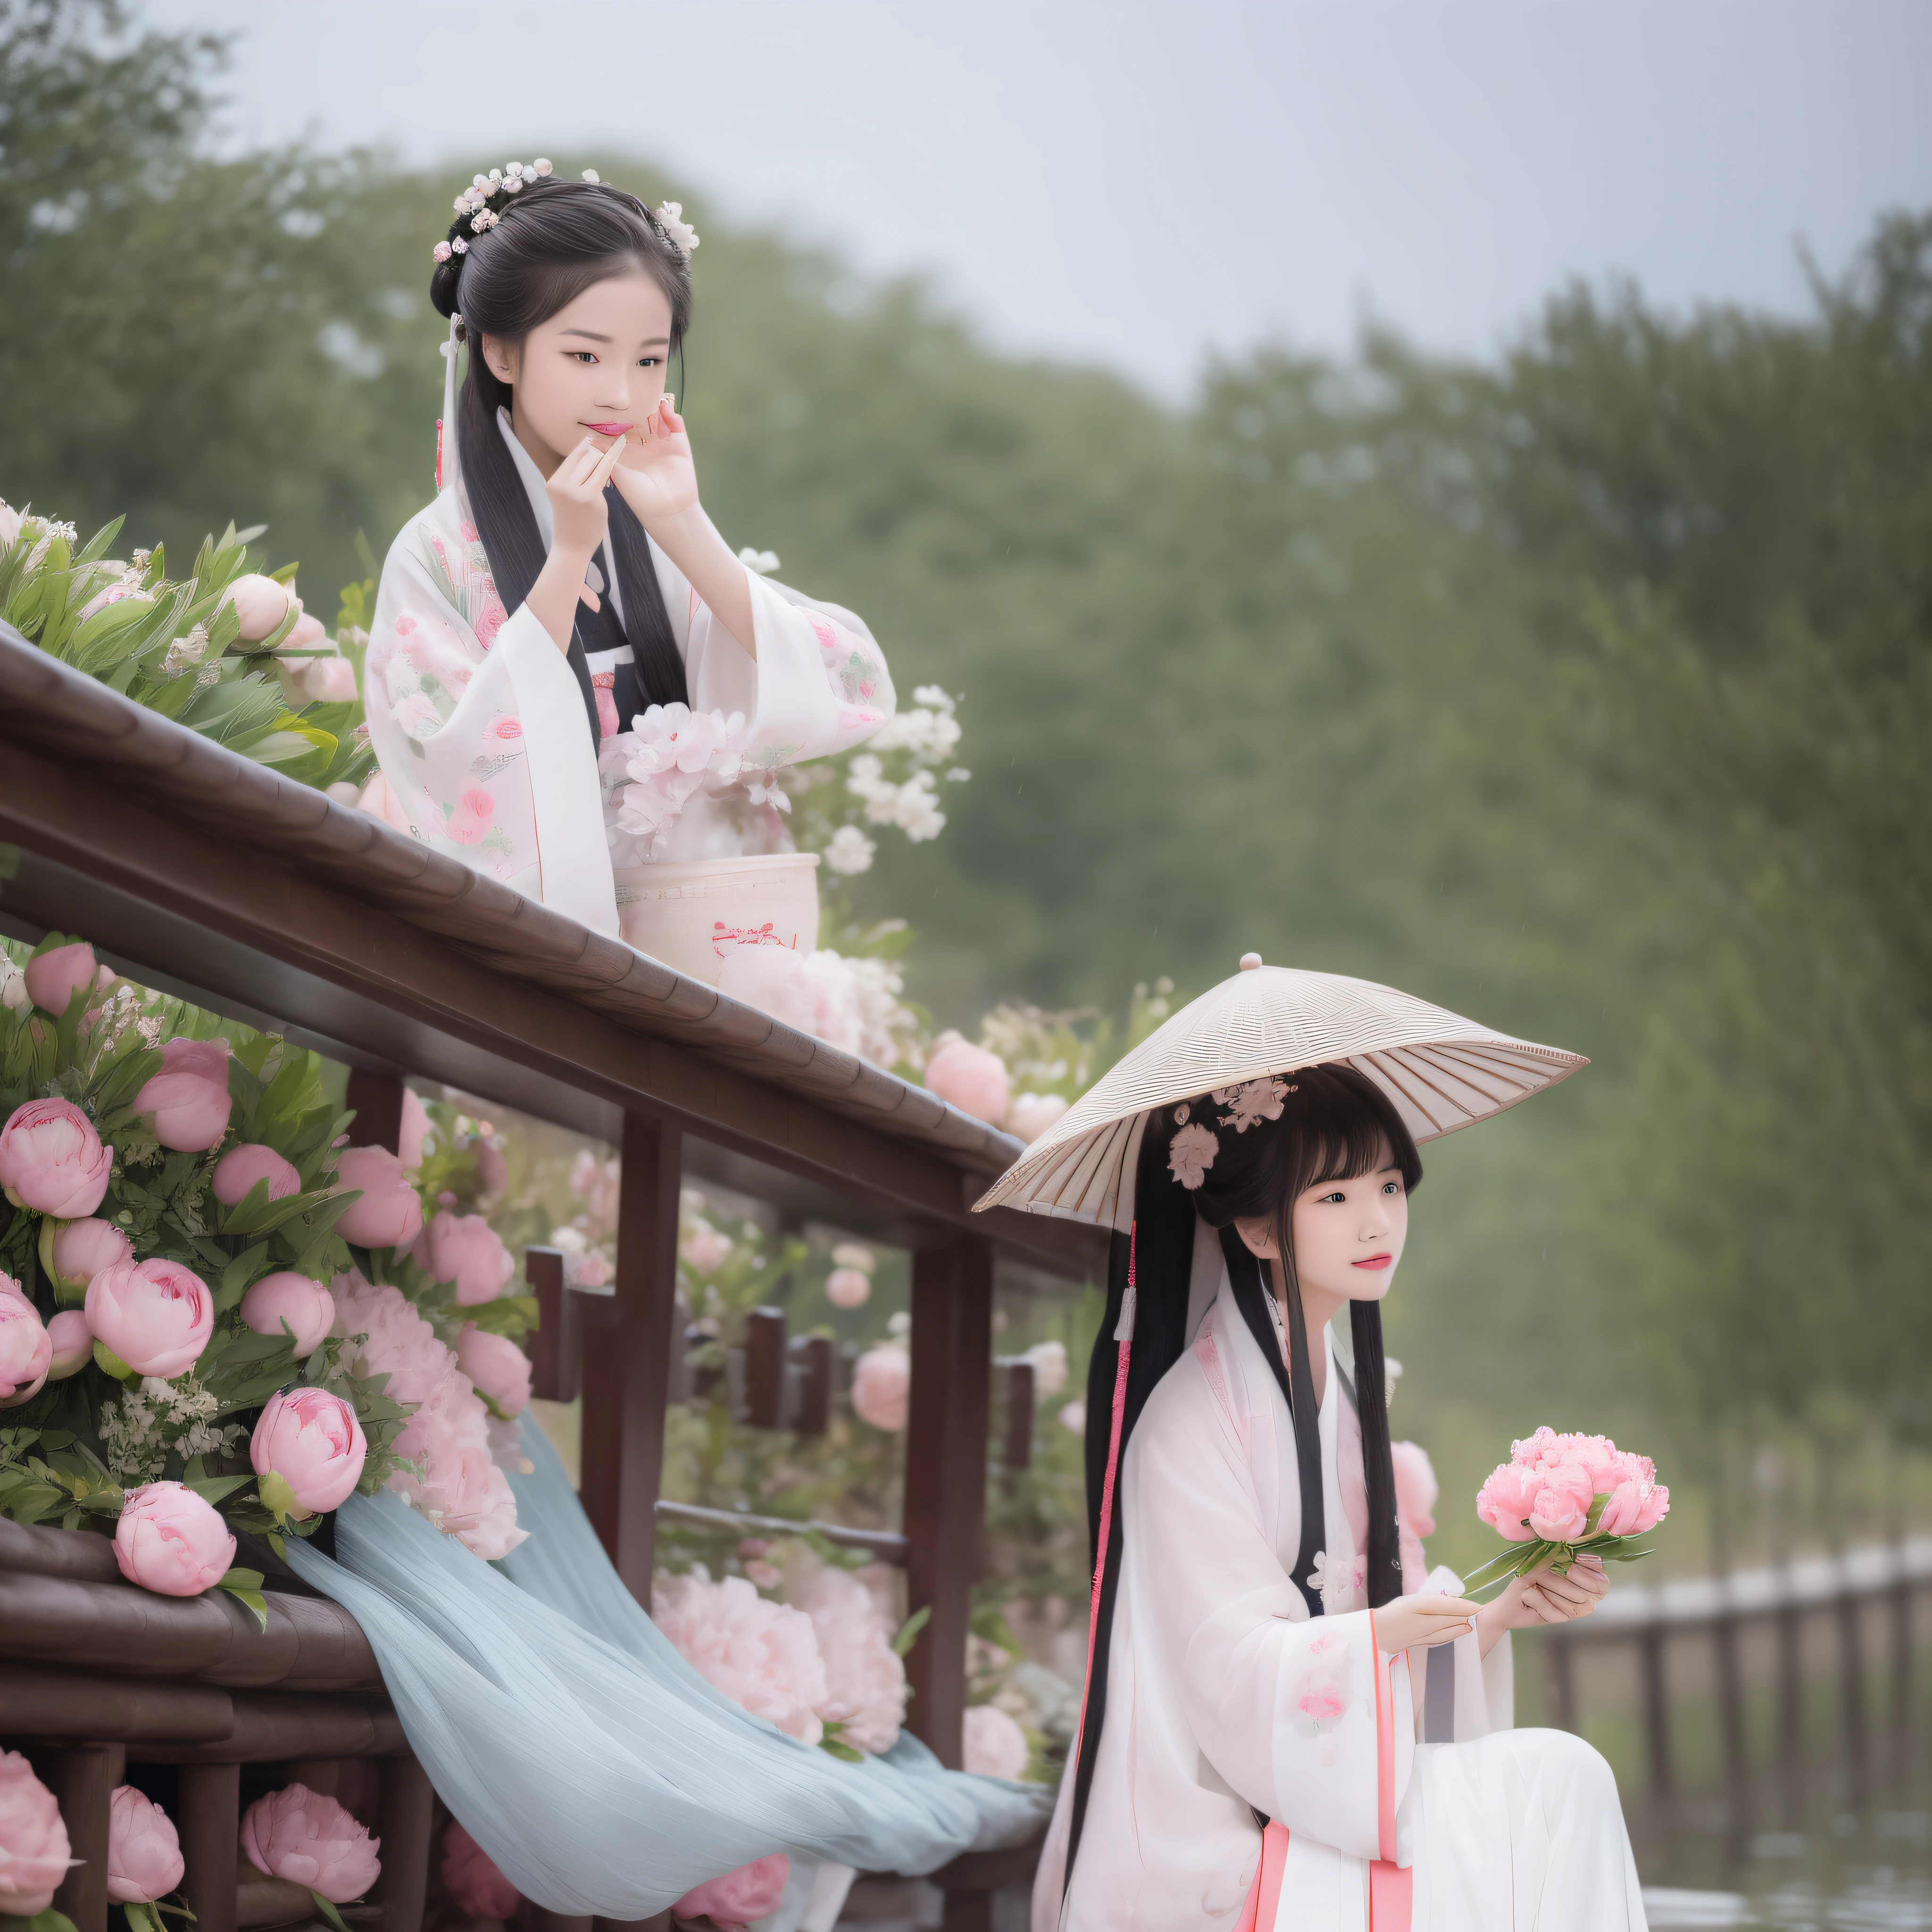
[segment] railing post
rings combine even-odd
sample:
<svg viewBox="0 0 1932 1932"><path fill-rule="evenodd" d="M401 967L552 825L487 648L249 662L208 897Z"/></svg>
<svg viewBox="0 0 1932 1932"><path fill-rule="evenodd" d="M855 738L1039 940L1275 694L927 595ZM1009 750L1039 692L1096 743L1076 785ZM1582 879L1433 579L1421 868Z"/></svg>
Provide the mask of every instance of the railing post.
<svg viewBox="0 0 1932 1932"><path fill-rule="evenodd" d="M380 1760L376 1834L381 1841L381 1870L369 1895L370 1904L382 1908L382 1932L418 1932L424 1914L432 1850L430 1844L436 1796L428 1774L412 1754Z"/></svg>
<svg viewBox="0 0 1932 1932"><path fill-rule="evenodd" d="M623 1130L614 1306L614 1330L584 1350L581 1501L613 1563L634 1598L649 1606L654 1548L655 1506L661 1481L675 1306L681 1144L679 1133L639 1114L626 1114Z"/></svg>
<svg viewBox="0 0 1932 1932"><path fill-rule="evenodd" d="M1006 1408L1003 1466L1007 1472L1022 1472L1030 1467L1035 1399L1035 1371L1031 1361L1018 1358L1005 1364Z"/></svg>
<svg viewBox="0 0 1932 1932"><path fill-rule="evenodd" d="M1641 1631L1638 1642L1642 1690L1642 1711L1650 1786L1654 1798L1665 1800L1673 1796L1674 1778L1670 1743L1664 1630L1654 1624Z"/></svg>
<svg viewBox="0 0 1932 1932"><path fill-rule="evenodd" d="M1861 1603L1847 1579L1838 1596L1835 1605L1839 1636L1843 1735L1852 1809L1862 1809L1866 1796L1868 1765Z"/></svg>
<svg viewBox="0 0 1932 1932"><path fill-rule="evenodd" d="M399 1151L404 1082L400 1075L352 1067L348 1076L346 1104L357 1115L349 1131L354 1144L380 1146L393 1153Z"/></svg>
<svg viewBox="0 0 1932 1932"><path fill-rule="evenodd" d="M183 1890L198 1932L236 1932L239 1811L240 1766L231 1764L183 1765L178 1772L177 1826L185 1868Z"/></svg>
<svg viewBox="0 0 1932 1932"><path fill-rule="evenodd" d="M1892 1587L1889 1598L1892 1660L1892 1772L1894 1784L1902 1790L1911 1767L1911 1709L1913 1669L1912 1585L1908 1575L1903 1573L1901 1552L1901 1573Z"/></svg>
<svg viewBox="0 0 1932 1932"><path fill-rule="evenodd" d="M990 1245L982 1240L953 1237L946 1246L920 1246L913 1258L910 1412L906 1444L904 1531L908 1543L908 1607L930 1606L931 1616L907 1660L913 1696L909 1725L950 1768L961 1768L965 1692L964 1653L970 1630L970 1594L978 1575L984 1511L990 1392L993 1259Z"/></svg>
<svg viewBox="0 0 1932 1932"><path fill-rule="evenodd" d="M756 1428L775 1429L782 1426L788 1327L787 1316L782 1309L760 1306L748 1314L746 1327L746 1399L749 1424Z"/></svg>
<svg viewBox="0 0 1932 1932"><path fill-rule="evenodd" d="M525 1250L525 1279L538 1304L539 1324L530 1343L533 1395L540 1399L566 1403L574 1400L580 1392L582 1351L576 1298L566 1291L562 1253L554 1248L534 1246Z"/></svg>
<svg viewBox="0 0 1932 1932"><path fill-rule="evenodd" d="M1730 1816L1727 1822L1733 1840L1743 1829L1750 1804L1750 1777L1738 1643L1738 1623L1736 1612L1727 1606L1720 1610L1712 1627L1720 1734Z"/></svg>
<svg viewBox="0 0 1932 1932"><path fill-rule="evenodd" d="M110 1913L106 1881L111 1792L124 1775L125 1747L114 1744L82 1744L50 1750L46 1781L56 1800L69 1835L71 1856L82 1862L71 1867L55 1894L54 1907L71 1920L77 1932L106 1932ZM231 1840L238 1830L231 1810L230 1829ZM229 1909L232 1911L232 1882Z"/></svg>

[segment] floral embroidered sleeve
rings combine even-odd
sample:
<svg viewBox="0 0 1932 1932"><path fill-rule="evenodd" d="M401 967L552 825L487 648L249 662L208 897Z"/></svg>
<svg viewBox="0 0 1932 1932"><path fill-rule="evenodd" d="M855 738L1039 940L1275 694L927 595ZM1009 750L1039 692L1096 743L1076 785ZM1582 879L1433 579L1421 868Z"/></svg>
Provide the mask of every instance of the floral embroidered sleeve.
<svg viewBox="0 0 1932 1932"><path fill-rule="evenodd" d="M446 495L404 530L386 562L364 675L370 732L389 792L390 816L418 838L604 930L616 924L592 748L579 692L564 657L525 606L506 614L476 532Z"/></svg>

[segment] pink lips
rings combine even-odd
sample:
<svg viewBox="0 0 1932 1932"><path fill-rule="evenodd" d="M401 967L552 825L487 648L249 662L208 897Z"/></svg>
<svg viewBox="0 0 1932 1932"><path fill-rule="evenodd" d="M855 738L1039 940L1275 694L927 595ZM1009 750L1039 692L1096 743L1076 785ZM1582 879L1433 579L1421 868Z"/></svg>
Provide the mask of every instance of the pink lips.
<svg viewBox="0 0 1932 1932"><path fill-rule="evenodd" d="M1352 1266L1359 1268L1378 1270L1393 1266L1394 1257L1391 1254L1384 1253L1353 1262Z"/></svg>
<svg viewBox="0 0 1932 1932"><path fill-rule="evenodd" d="M614 438L626 434L634 426L628 422L607 422L604 423L592 423L584 425L594 434Z"/></svg>

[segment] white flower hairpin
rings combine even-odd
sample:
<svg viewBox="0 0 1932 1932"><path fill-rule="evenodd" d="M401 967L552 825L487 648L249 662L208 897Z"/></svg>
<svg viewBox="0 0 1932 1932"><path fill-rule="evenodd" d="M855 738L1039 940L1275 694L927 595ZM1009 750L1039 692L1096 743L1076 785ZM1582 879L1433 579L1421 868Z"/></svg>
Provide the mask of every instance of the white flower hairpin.
<svg viewBox="0 0 1932 1932"><path fill-rule="evenodd" d="M664 201L652 212L652 218L668 238L688 261L700 242L694 226L682 220L682 202Z"/></svg>
<svg viewBox="0 0 1932 1932"><path fill-rule="evenodd" d="M481 235L496 225L511 199L534 183L553 174L551 161L541 158L529 164L517 161L473 176L472 184L454 198L452 208L460 222L465 217L470 235ZM460 236L454 239L440 242L433 248L434 258L440 263L467 252L468 240Z"/></svg>

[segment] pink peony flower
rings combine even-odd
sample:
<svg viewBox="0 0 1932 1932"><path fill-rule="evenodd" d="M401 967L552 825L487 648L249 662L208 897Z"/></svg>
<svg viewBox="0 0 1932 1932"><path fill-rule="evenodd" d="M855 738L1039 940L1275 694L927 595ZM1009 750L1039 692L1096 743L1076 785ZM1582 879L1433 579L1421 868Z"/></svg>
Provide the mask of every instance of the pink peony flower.
<svg viewBox="0 0 1932 1932"><path fill-rule="evenodd" d="M909 1412L910 1361L906 1349L889 1342L868 1351L860 1357L855 1366L850 1396L855 1412L872 1426L893 1432L905 1429Z"/></svg>
<svg viewBox="0 0 1932 1932"><path fill-rule="evenodd" d="M211 1185L218 1200L230 1207L244 1200L258 1182L266 1180L270 1200L290 1198L301 1191L301 1178L296 1168L275 1150L261 1144L239 1144L229 1150L214 1166Z"/></svg>
<svg viewBox="0 0 1932 1932"><path fill-rule="evenodd" d="M292 1490L296 1509L305 1514L333 1510L352 1492L362 1477L368 1455L367 1440L354 1410L343 1399L320 1388L305 1387L274 1394L266 1405L254 1429L250 1446L250 1462L258 1475L278 1474Z"/></svg>
<svg viewBox="0 0 1932 1932"><path fill-rule="evenodd" d="M382 1869L377 1854L381 1843L335 1800L295 1783L252 1804L242 1819L240 1845L251 1864L264 1874L290 1880L339 1906L362 1898L373 1885Z"/></svg>
<svg viewBox="0 0 1932 1932"><path fill-rule="evenodd" d="M24 970L27 993L34 1006L56 1016L64 1016L72 994L93 986L98 962L91 945L75 942L29 958Z"/></svg>
<svg viewBox="0 0 1932 1932"><path fill-rule="evenodd" d="M113 1539L117 1564L128 1580L158 1594L181 1597L199 1595L218 1582L233 1563L236 1541L213 1504L181 1482L162 1480L142 1485L128 1494Z"/></svg>
<svg viewBox="0 0 1932 1932"><path fill-rule="evenodd" d="M1045 1133L1068 1111L1069 1102L1063 1096L1024 1093L1014 1097L1004 1123L1007 1130L1030 1144Z"/></svg>
<svg viewBox="0 0 1932 1932"><path fill-rule="evenodd" d="M1513 1463L1499 1466L1484 1484L1476 1500L1477 1514L1507 1539L1514 1541L1532 1541L1535 1534L1527 1522L1539 1488L1533 1470Z"/></svg>
<svg viewBox="0 0 1932 1932"><path fill-rule="evenodd" d="M834 1306L845 1310L862 1306L868 1300L872 1286L868 1276L856 1268L842 1268L833 1270L826 1280L824 1291L827 1298Z"/></svg>
<svg viewBox="0 0 1932 1932"><path fill-rule="evenodd" d="M39 1313L12 1277L0 1273L0 1406L13 1406L31 1398L44 1384L50 1370L53 1350L52 1340Z"/></svg>
<svg viewBox="0 0 1932 1932"><path fill-rule="evenodd" d="M1599 1530L1612 1534L1628 1536L1643 1534L1655 1526L1669 1511L1669 1490L1639 1478L1622 1481L1610 1492L1598 1525Z"/></svg>
<svg viewBox="0 0 1932 1932"><path fill-rule="evenodd" d="M62 1099L31 1100L16 1108L0 1132L0 1184L16 1204L64 1220L92 1216L105 1195L112 1168L112 1149L102 1146L92 1124L79 1108Z"/></svg>
<svg viewBox="0 0 1932 1932"><path fill-rule="evenodd" d="M301 695L308 701L323 703L353 703L358 696L354 667L350 659L331 653L316 656L302 668L298 680Z"/></svg>
<svg viewBox="0 0 1932 1932"><path fill-rule="evenodd" d="M531 1363L523 1349L507 1337L479 1329L470 1323L460 1331L457 1346L458 1366L478 1391L508 1416L520 1413L532 1398Z"/></svg>
<svg viewBox="0 0 1932 1932"><path fill-rule="evenodd" d="M491 1449L489 1413L465 1376L454 1370L417 1409L395 1444L397 1454L416 1464L421 1474L398 1470L390 1484L445 1534L455 1536L474 1552L488 1559L500 1558L526 1539L528 1533L517 1526L515 1498Z"/></svg>
<svg viewBox="0 0 1932 1932"><path fill-rule="evenodd" d="M812 1622L828 1687L818 1714L826 1722L842 1724L842 1739L860 1750L875 1754L889 1750L900 1734L908 1691L905 1670L869 1591L855 1575L830 1565L819 1571L807 1586L799 1604Z"/></svg>
<svg viewBox="0 0 1932 1932"><path fill-rule="evenodd" d="M350 1373L361 1378L387 1376L386 1392L394 1400L413 1406L426 1402L456 1371L455 1358L399 1289L387 1283L372 1286L353 1271L337 1277L331 1288L336 1311L332 1332L347 1339L338 1359Z"/></svg>
<svg viewBox="0 0 1932 1932"><path fill-rule="evenodd" d="M273 634L286 619L291 604L297 602L290 588L266 575L251 573L237 577L223 592L221 602L234 604L240 625L240 639L247 643L260 643Z"/></svg>
<svg viewBox="0 0 1932 1932"><path fill-rule="evenodd" d="M716 984L721 994L761 1010L778 1022L803 1034L814 1032L818 1006L812 978L801 956L785 945L737 945L720 962Z"/></svg>
<svg viewBox="0 0 1932 1932"><path fill-rule="evenodd" d="M229 1042L224 1039L202 1041L177 1037L163 1044L163 1068L140 1090L134 1104L163 1146L177 1151L205 1151L216 1147L226 1131L232 1104L228 1083Z"/></svg>
<svg viewBox="0 0 1932 1932"><path fill-rule="evenodd" d="M342 1151L338 1160L338 1190L360 1190L362 1198L351 1205L337 1222L337 1232L352 1244L367 1249L391 1248L412 1244L423 1228L421 1199L397 1156L380 1147L352 1147Z"/></svg>
<svg viewBox="0 0 1932 1932"><path fill-rule="evenodd" d="M1087 1418L1086 1405L1084 1400L1077 1399L1064 1405L1059 1411L1057 1419L1060 1426L1076 1435L1084 1436Z"/></svg>
<svg viewBox="0 0 1932 1932"><path fill-rule="evenodd" d="M50 1908L55 1892L66 1877L71 1858L70 1840L56 1799L34 1774L25 1757L16 1752L0 1750L0 1914L32 1918Z"/></svg>
<svg viewBox="0 0 1932 1932"><path fill-rule="evenodd" d="M701 1568L684 1576L659 1576L653 1585L651 1616L662 1634L702 1677L742 1708L810 1745L818 1744L824 1732L817 1711L827 1697L826 1677L813 1623L802 1611L764 1599L743 1577L728 1577L713 1583Z"/></svg>
<svg viewBox="0 0 1932 1932"><path fill-rule="evenodd" d="M994 1704L970 1706L964 1714L963 1760L966 1772L1014 1781L1022 1779L1031 1754L1025 1735L1012 1717Z"/></svg>
<svg viewBox="0 0 1932 1932"><path fill-rule="evenodd" d="M314 1279L290 1270L279 1270L252 1283L242 1299L240 1312L246 1326L258 1334L292 1336L295 1355L306 1359L328 1334L335 1319L336 1304L328 1288Z"/></svg>
<svg viewBox="0 0 1932 1932"><path fill-rule="evenodd" d="M398 1139L398 1157L404 1168L412 1172L420 1168L423 1160L425 1140L432 1130L432 1124L422 1100L415 1090L406 1087L404 1088Z"/></svg>
<svg viewBox="0 0 1932 1932"><path fill-rule="evenodd" d="M326 628L320 620L304 610L298 618L280 648L285 652L292 652L299 649L322 647L332 649ZM290 661L284 657L284 663Z"/></svg>
<svg viewBox="0 0 1932 1932"><path fill-rule="evenodd" d="M212 1337L214 1315L212 1297L202 1279L176 1262L154 1257L145 1262L122 1263L97 1274L88 1287L84 1306L88 1326L98 1341L139 1375L170 1380L191 1369Z"/></svg>
<svg viewBox="0 0 1932 1932"><path fill-rule="evenodd" d="M46 1326L51 1347L51 1358L47 1378L60 1381L80 1371L92 1360L93 1336L82 1310L70 1309L57 1312Z"/></svg>
<svg viewBox="0 0 1932 1932"><path fill-rule="evenodd" d="M506 1920L512 1916L519 1904L519 1894L514 1887L464 1827L453 1820L444 1833L440 1868L444 1886L459 1912L473 1918Z"/></svg>
<svg viewBox="0 0 1932 1932"><path fill-rule="evenodd" d="M442 1209L424 1228L412 1250L413 1258L437 1282L454 1282L459 1305L474 1305L496 1299L516 1272L516 1263L505 1244L482 1216L473 1214L459 1216Z"/></svg>
<svg viewBox="0 0 1932 1932"><path fill-rule="evenodd" d="M680 1235L680 1256L691 1270L700 1276L712 1274L724 1265L734 1252L734 1245L730 1238L707 1222L698 1220L686 1228Z"/></svg>
<svg viewBox="0 0 1932 1932"><path fill-rule="evenodd" d="M929 1058L925 1072L925 1084L928 1089L958 1110L995 1125L1004 1119L1011 1102L1010 1078L1005 1064L998 1055L958 1038L940 1046Z"/></svg>
<svg viewBox="0 0 1932 1932"><path fill-rule="evenodd" d="M786 1853L773 1853L702 1884L683 1896L672 1908L672 1916L682 1919L709 1918L715 1926L740 1928L771 1913L778 1906L789 1879L789 1861Z"/></svg>
<svg viewBox="0 0 1932 1932"><path fill-rule="evenodd" d="M52 1251L53 1271L61 1286L72 1293L83 1293L94 1274L133 1258L132 1244L126 1235L106 1220L91 1217L68 1222L55 1236Z"/></svg>
<svg viewBox="0 0 1932 1932"><path fill-rule="evenodd" d="M1396 1504L1400 1524L1418 1540L1433 1535L1436 1527L1433 1515L1440 1489L1426 1452L1414 1442L1400 1442L1390 1445Z"/></svg>
<svg viewBox="0 0 1932 1932"><path fill-rule="evenodd" d="M1169 1172L1184 1188L1191 1190L1200 1188L1219 1151L1219 1139L1212 1130L1198 1122L1181 1126L1170 1144Z"/></svg>
<svg viewBox="0 0 1932 1932"><path fill-rule="evenodd" d="M1569 1541L1584 1534L1595 1492L1588 1471L1580 1463L1560 1463L1538 1472L1538 1485L1528 1511L1529 1526L1538 1536L1551 1541Z"/></svg>
<svg viewBox="0 0 1932 1932"><path fill-rule="evenodd" d="M182 1884L185 1868L175 1825L163 1810L130 1785L122 1784L111 1793L107 1859L107 1895L111 1902L123 1904L151 1902L164 1898Z"/></svg>

